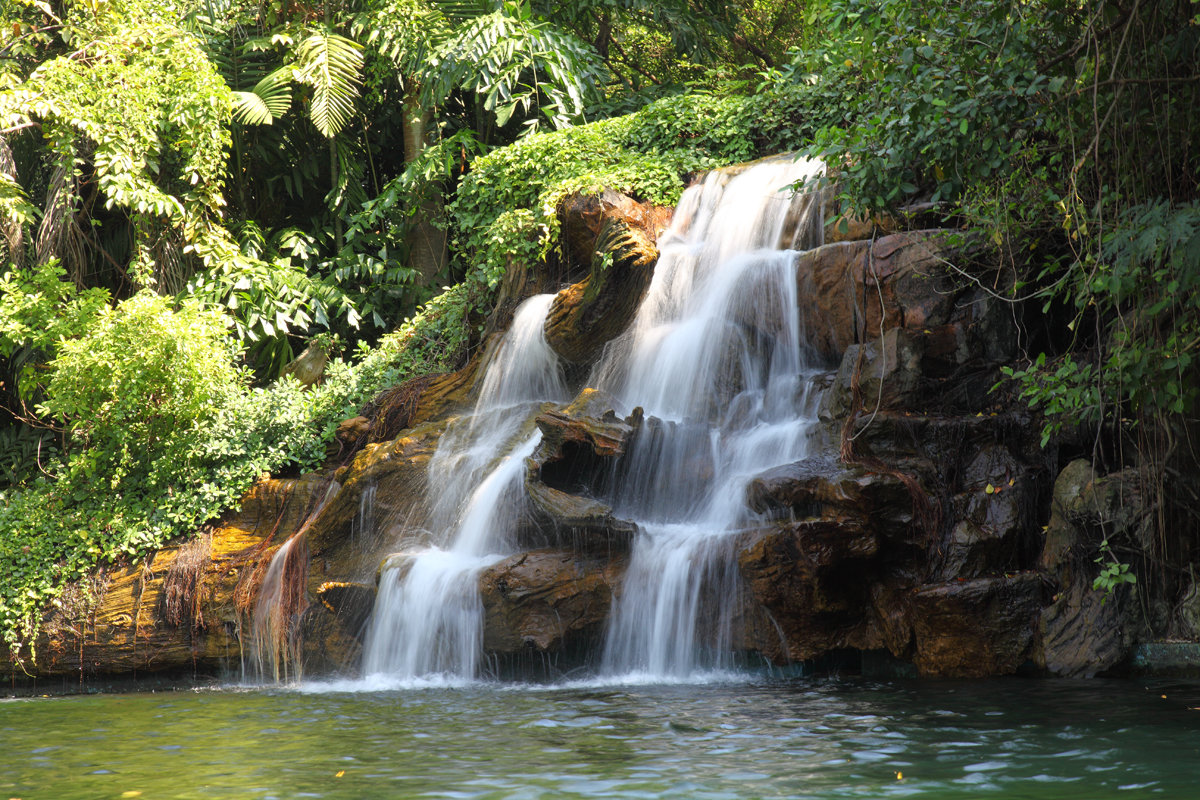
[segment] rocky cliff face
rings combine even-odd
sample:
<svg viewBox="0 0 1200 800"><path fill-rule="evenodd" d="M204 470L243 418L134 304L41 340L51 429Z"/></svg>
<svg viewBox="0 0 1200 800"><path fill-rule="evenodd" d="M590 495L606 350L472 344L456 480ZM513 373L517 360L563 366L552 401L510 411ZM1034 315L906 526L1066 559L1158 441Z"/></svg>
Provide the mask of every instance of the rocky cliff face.
<svg viewBox="0 0 1200 800"><path fill-rule="evenodd" d="M1025 666L1063 675L1091 675L1126 659L1135 633L1132 606L1124 595L1107 604L1093 588L1096 514L1112 517L1137 504L1120 501L1129 484L1071 464L1055 482L1020 411L992 407L988 389L1016 348L1015 310L990 292L1008 285L1012 277L988 264L989 253L957 231L925 227L925 211L885 220L845 220L830 207L827 244L802 254L795 267L801 317L814 357L829 365L821 408L825 455L770 470L751 481L744 502L770 521L737 537L736 561L743 585L737 646L782 664L842 651L885 651L931 677L1009 674ZM143 563L98 573L85 596L51 613L33 653L0 655L0 667L16 676L235 671L247 663L268 675L355 669L381 563L429 517L427 467L447 420L473 397L480 363L477 359L455 374L418 378L387 393L338 431L349 465L294 481L265 481L246 497L240 510L195 540L160 551ZM621 418L604 394L585 388L572 404L544 406L533 420L544 438L525 468L531 510L514 535L524 550L484 570L479 579L485 614L484 647L499 658L594 652L622 579L635 526L599 499L634 438L654 433L639 411ZM498 307L497 321L522 297L562 285L546 323L547 340L569 366L584 367L628 324L654 272L655 242L671 213L607 193L562 202L563 263L511 272ZM279 594L270 641L253 641L254 611L267 591ZM767 333L781 321L760 317L737 321L751 335ZM267 575L271 558L289 539L295 543L276 576ZM1134 512L1119 523L1136 530L1140 517Z"/></svg>

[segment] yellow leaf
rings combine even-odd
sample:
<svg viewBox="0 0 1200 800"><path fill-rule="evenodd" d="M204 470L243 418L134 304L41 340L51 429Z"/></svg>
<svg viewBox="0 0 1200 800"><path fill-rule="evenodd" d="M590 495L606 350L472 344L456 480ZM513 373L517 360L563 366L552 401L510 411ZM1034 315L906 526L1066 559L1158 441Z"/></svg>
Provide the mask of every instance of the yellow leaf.
<svg viewBox="0 0 1200 800"><path fill-rule="evenodd" d="M335 775L336 779L344 776L345 772L344 770L339 770Z"/></svg>
<svg viewBox="0 0 1200 800"><path fill-rule="evenodd" d="M996 492L996 487L989 483L985 489L986 494L992 494Z"/></svg>
<svg viewBox="0 0 1200 800"><path fill-rule="evenodd" d="M896 779L899 780L903 780L903 775L902 771L897 771L896 774Z"/></svg>

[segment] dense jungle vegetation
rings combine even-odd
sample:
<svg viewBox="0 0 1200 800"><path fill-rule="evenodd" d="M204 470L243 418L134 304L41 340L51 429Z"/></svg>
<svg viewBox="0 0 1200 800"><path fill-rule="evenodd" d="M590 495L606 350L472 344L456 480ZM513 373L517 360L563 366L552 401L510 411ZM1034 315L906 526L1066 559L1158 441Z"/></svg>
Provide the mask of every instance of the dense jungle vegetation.
<svg viewBox="0 0 1200 800"><path fill-rule="evenodd" d="M506 265L534 261L556 246L554 203L567 192L607 186L658 203L674 203L690 172L782 151L821 155L836 169L842 201L863 213L930 200L989 240L1016 271L1017 283L1002 296L1028 308L1024 360L1000 388L1041 415L1044 447L1093 458L1100 468L1143 467L1162 531L1194 530L1200 511L1194 475L1200 323L1200 10L1195 0L962 0L941 4L894 0L507 0L7 0L0 13L0 631L12 647L31 640L45 608L95 565L133 559L172 537L189 535L233 505L260 474L292 474L320 466L335 427L383 389L416 374L457 368L473 348ZM306 388L295 359L328 361L321 383Z"/></svg>

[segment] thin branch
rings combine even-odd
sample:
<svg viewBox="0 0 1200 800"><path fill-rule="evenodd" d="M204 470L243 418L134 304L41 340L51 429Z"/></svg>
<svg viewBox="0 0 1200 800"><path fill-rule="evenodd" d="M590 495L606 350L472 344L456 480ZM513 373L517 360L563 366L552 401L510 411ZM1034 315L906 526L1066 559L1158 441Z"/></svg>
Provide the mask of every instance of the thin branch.
<svg viewBox="0 0 1200 800"><path fill-rule="evenodd" d="M25 129L33 127L42 128L41 123L33 120L19 125L18 125L7 128L0 129L0 135L5 135L18 132Z"/></svg>

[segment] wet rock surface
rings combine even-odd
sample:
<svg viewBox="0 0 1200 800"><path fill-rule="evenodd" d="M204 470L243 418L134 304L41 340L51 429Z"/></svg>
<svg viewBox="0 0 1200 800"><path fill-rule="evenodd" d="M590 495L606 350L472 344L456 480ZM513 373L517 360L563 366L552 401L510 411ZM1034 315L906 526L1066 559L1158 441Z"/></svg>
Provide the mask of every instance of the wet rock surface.
<svg viewBox="0 0 1200 800"><path fill-rule="evenodd" d="M815 360L829 366L816 451L824 454L751 475L743 495L749 521L731 547L741 585L732 601L735 647L783 664L846 650L885 651L931 677L1007 675L1028 664L1054 675L1087 676L1118 668L1128 659L1139 629L1127 586L1108 596L1093 589L1101 540L1144 542L1149 517L1130 474L1096 475L1084 461L1066 465L1050 494L1034 427L1021 413L987 407L998 364L1015 352L1011 311L957 278L950 265L978 267L979 246L946 229L908 230L941 211L917 209L906 218L828 219L839 233L796 259L798 310ZM295 534L303 538L306 570L294 622L303 671L355 670L382 563L400 564L429 542L429 464L451 419L474 401L488 350L483 348L456 373L417 377L387 392L339 427L326 472L299 480L264 482L201 544L164 548L149 561L96 575L99 604L57 611L27 668L42 675L230 669L246 655L248 616L273 549ZM569 404L533 408L522 430L540 430L541 442L523 465L523 504L509 543L521 551L485 568L478 578L484 614L484 650L504 656L595 651L621 587L637 526L613 513L613 486L636 493L648 487L624 486L634 454L653 459L656 442L692 423L616 414L616 399L587 388ZM543 330L550 346L579 373L627 326L649 282L669 212L608 192L566 197L559 206L563 250L549 263L509 270L491 326L498 329L519 300L535 292L559 290ZM652 471L646 481L692 481L699 485L717 469L706 429L671 473ZM737 335L769 347L782 321L765 316L730 321ZM734 369L727 385L711 387L714 412L726 410L743 389ZM783 237L807 236L795 220Z"/></svg>
<svg viewBox="0 0 1200 800"><path fill-rule="evenodd" d="M913 592L910 599L916 653L914 661L922 675L945 677L981 677L1014 673L1027 658L1032 644L1035 624L1042 605L1042 583L1038 573L1026 572L1008 576L988 577L926 585Z"/></svg>
<svg viewBox="0 0 1200 800"><path fill-rule="evenodd" d="M1100 477L1085 460L1075 460L1066 466L1055 481L1050 517L1038 563L1046 578L1055 589L1051 602L1040 614L1035 662L1047 672L1065 677L1090 677L1125 665L1132 655L1140 625L1137 601L1128 584L1115 585L1110 591L1093 586L1102 563L1116 559L1115 553L1101 551L1101 542L1128 539L1140 542L1144 549L1150 528L1149 511L1142 502L1136 474L1127 471ZM1135 569L1145 575L1144 565L1136 564Z"/></svg>
<svg viewBox="0 0 1200 800"><path fill-rule="evenodd" d="M484 611L484 649L493 653L514 654L529 652L551 653L597 642L608 616L614 591L626 566L625 557L587 558L574 553L551 549L526 552L509 557L485 570L479 578Z"/></svg>

